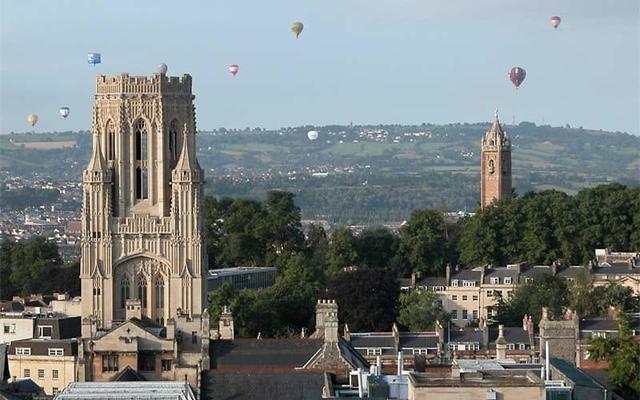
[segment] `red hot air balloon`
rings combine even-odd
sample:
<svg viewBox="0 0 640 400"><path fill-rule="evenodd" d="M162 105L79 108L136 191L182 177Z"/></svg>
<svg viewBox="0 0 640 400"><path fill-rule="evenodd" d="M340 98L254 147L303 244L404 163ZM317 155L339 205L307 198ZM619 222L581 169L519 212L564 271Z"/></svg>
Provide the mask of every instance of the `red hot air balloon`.
<svg viewBox="0 0 640 400"><path fill-rule="evenodd" d="M557 29L561 22L561 18L558 16L553 16L550 18L550 22L554 29Z"/></svg>
<svg viewBox="0 0 640 400"><path fill-rule="evenodd" d="M239 66L236 64L232 64L234 65L230 65L229 68L228 67L230 73L235 77L239 70Z"/></svg>
<svg viewBox="0 0 640 400"><path fill-rule="evenodd" d="M526 71L522 68L518 67L514 67L510 69L509 74L509 78L516 88L516 89L521 85L524 80L526 76Z"/></svg>

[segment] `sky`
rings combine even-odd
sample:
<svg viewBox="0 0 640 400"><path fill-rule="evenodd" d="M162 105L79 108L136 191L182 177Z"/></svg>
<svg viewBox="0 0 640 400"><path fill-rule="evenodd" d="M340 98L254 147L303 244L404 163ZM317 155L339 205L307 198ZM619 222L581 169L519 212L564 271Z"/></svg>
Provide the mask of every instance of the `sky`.
<svg viewBox="0 0 640 400"><path fill-rule="evenodd" d="M1 0L0 11L0 133L31 131L25 117L32 111L40 116L35 132L89 129L96 74L151 75L161 61L168 65L168 75L192 74L198 129L261 127L272 129L296 125L477 122L490 120L496 108L506 123L529 121L539 124L563 125L640 134L640 2L636 0L229 0L190 1L132 0ZM508 70L515 65L526 69L526 79L517 92L507 77ZM101 52L102 64L94 67L86 63L87 52ZM290 30L290 24L299 19L306 27L298 40ZM562 17L560 28L555 32L548 19L554 14ZM64 121L57 112L60 106L71 107L71 115ZM240 64L240 71L234 79L226 70L230 64Z"/></svg>

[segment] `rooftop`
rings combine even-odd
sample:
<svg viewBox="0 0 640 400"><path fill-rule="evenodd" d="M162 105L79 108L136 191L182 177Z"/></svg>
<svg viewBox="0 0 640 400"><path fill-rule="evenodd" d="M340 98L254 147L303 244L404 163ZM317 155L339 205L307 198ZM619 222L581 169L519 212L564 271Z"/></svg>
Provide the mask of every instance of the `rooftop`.
<svg viewBox="0 0 640 400"><path fill-rule="evenodd" d="M264 272L275 272L278 270L273 267L232 267L234 268L213 269L208 271L208 277L212 278L231 275L235 275L250 274Z"/></svg>
<svg viewBox="0 0 640 400"><path fill-rule="evenodd" d="M71 383L57 395L56 400L71 400L98 399L102 400L115 399L158 400L195 400L196 398L191 388L188 384L183 382L153 381L153 382L79 382Z"/></svg>

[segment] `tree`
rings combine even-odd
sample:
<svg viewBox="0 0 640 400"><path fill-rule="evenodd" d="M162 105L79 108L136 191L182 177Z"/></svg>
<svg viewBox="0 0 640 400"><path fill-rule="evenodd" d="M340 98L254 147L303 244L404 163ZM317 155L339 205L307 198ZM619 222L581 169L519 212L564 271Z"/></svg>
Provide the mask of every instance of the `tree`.
<svg viewBox="0 0 640 400"><path fill-rule="evenodd" d="M619 308L627 312L635 312L639 309L638 298L634 296L633 290L611 281L607 286L593 286L592 277L586 268L578 272L569 286L570 290L570 302L571 308L577 312L580 317L593 317L600 316L606 313L610 307Z"/></svg>
<svg viewBox="0 0 640 400"><path fill-rule="evenodd" d="M619 336L597 337L589 338L587 344L590 358L594 360L608 360L608 365L607 372L608 378L612 383L619 387L624 398L638 398L640 395L640 342L637 342L631 335L629 324L629 317L620 310L617 315L619 326Z"/></svg>
<svg viewBox="0 0 640 400"><path fill-rule="evenodd" d="M592 297L594 290L592 277L587 268L584 268L574 276L574 280L570 283L569 288L570 289L569 296L571 308L581 317L586 317L599 315L601 311L599 303L593 300L597 297Z"/></svg>
<svg viewBox="0 0 640 400"><path fill-rule="evenodd" d="M357 260L358 265L370 268L386 268L390 266L398 250L399 244L399 238L391 233L386 227L372 227L366 229L356 238Z"/></svg>
<svg viewBox="0 0 640 400"><path fill-rule="evenodd" d="M356 263L358 255L356 247L356 240L350 231L346 228L338 228L336 230L331 238L327 255L327 262L329 269L329 275L332 276L336 274L345 267L354 265Z"/></svg>
<svg viewBox="0 0 640 400"><path fill-rule="evenodd" d="M443 308L438 296L435 292L427 290L413 290L399 294L399 311L398 322L407 327L412 331L425 331L433 328L436 321L443 323L447 321L449 317Z"/></svg>
<svg viewBox="0 0 640 400"><path fill-rule="evenodd" d="M566 280L559 276L548 273L539 273L534 276L532 280L518 286L514 291L511 299L507 299L501 298L498 302L498 320L503 324L507 326L521 326L523 315L527 314L532 316L536 326L540 321L542 308L547 307L552 316L561 316L564 310L569 304L567 285Z"/></svg>
<svg viewBox="0 0 640 400"><path fill-rule="evenodd" d="M348 271L337 274L329 283L321 297L337 300L339 308L339 318L341 322L348 323L352 331L388 331L396 319L399 288L395 275L391 271L382 269L359 269L354 271Z"/></svg>
<svg viewBox="0 0 640 400"><path fill-rule="evenodd" d="M413 271L420 271L435 275L441 272L444 265L448 260L449 251L445 226L445 222L441 214L433 210L423 209L419 210L414 210L409 218L400 230L401 244L401 250L407 258Z"/></svg>

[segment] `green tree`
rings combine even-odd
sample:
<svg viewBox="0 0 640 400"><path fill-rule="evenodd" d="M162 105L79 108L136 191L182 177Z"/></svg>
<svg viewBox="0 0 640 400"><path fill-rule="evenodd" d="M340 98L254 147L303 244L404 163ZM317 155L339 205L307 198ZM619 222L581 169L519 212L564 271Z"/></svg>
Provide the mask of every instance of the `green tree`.
<svg viewBox="0 0 640 400"><path fill-rule="evenodd" d="M432 210L423 209L419 210L414 210L409 218L400 230L401 246L401 250L407 258L413 271L420 271L433 275L441 273L450 253L448 246L445 224L442 214Z"/></svg>
<svg viewBox="0 0 640 400"><path fill-rule="evenodd" d="M358 266L364 266L370 268L386 268L392 265L392 261L398 251L400 241L398 237L390 232L386 227L372 227L366 229L356 238L357 260Z"/></svg>
<svg viewBox="0 0 640 400"><path fill-rule="evenodd" d="M449 317L443 308L438 296L435 292L428 290L413 290L399 294L399 312L398 321L412 331L423 331L433 329L436 321L440 321L440 323L445 323Z"/></svg>
<svg viewBox="0 0 640 400"><path fill-rule="evenodd" d="M10 277L12 272L12 268L11 253L12 246L11 242L7 239L2 239L0 242L0 300L9 299L13 292L13 287L11 284Z"/></svg>
<svg viewBox="0 0 640 400"><path fill-rule="evenodd" d="M619 331L619 336L599 337L589 338L587 344L590 358L594 360L608 360L607 376L610 382L619 387L624 398L638 398L640 395L640 342L636 341L631 335L628 316L621 312L618 313Z"/></svg>
<svg viewBox="0 0 640 400"><path fill-rule="evenodd" d="M352 331L388 331L396 320L399 291L399 287L395 276L391 271L383 269L359 269L354 271L340 272L330 282L321 297L337 300L339 308L339 318L341 322L348 323Z"/></svg>
<svg viewBox="0 0 640 400"><path fill-rule="evenodd" d="M327 262L329 269L329 275L332 276L336 274L345 267L354 265L356 263L358 255L356 247L356 240L350 231L346 228L337 228L331 238L327 255Z"/></svg>
<svg viewBox="0 0 640 400"><path fill-rule="evenodd" d="M564 310L569 304L568 292L566 280L559 276L546 273L537 273L530 281L520 284L514 291L511 299L500 299L497 306L498 314L497 319L506 326L521 326L523 315L527 314L532 316L535 326L540 322L542 308L547 307L552 316L561 316Z"/></svg>

